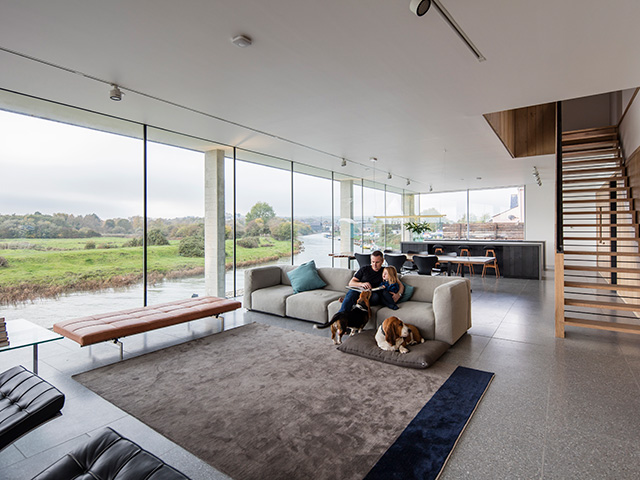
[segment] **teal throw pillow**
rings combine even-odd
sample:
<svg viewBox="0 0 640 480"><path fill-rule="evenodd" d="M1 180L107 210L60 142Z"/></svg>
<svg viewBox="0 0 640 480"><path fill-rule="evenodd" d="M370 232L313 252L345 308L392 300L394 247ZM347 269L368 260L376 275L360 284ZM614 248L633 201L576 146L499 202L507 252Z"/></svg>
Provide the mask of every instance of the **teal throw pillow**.
<svg viewBox="0 0 640 480"><path fill-rule="evenodd" d="M404 291L402 296L398 302L397 303L408 301L411 297L414 291L415 287L410 285L404 284Z"/></svg>
<svg viewBox="0 0 640 480"><path fill-rule="evenodd" d="M289 279L293 287L294 293L297 293L322 288L327 285L318 274L314 260L303 264L291 271L287 273Z"/></svg>

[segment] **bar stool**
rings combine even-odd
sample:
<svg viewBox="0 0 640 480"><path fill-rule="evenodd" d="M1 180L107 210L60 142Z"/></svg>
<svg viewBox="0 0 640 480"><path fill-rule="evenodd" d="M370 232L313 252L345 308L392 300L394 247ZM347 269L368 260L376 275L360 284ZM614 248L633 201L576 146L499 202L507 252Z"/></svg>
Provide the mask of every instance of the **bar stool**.
<svg viewBox="0 0 640 480"><path fill-rule="evenodd" d="M496 274L496 278L500 278L499 267L498 269L497 258L494 247L490 246L484 246L485 256L490 257L494 257L495 261L491 264L483 264L482 277L485 277L486 272L487 268L493 268Z"/></svg>
<svg viewBox="0 0 640 480"><path fill-rule="evenodd" d="M444 247L444 246L439 244L435 244L433 247L433 254L435 255L439 255L437 254L443 255L445 254ZM438 262L437 261L435 267L437 268L441 268L441 264Z"/></svg>
<svg viewBox="0 0 640 480"><path fill-rule="evenodd" d="M466 245L462 245L458 247L459 251L459 256L464 256L469 257L470 255L470 247ZM460 274L461 270L464 268L464 264L458 264L458 269L457 267L456 275ZM467 264L467 266L469 270L470 276L473 276L473 267L471 264Z"/></svg>

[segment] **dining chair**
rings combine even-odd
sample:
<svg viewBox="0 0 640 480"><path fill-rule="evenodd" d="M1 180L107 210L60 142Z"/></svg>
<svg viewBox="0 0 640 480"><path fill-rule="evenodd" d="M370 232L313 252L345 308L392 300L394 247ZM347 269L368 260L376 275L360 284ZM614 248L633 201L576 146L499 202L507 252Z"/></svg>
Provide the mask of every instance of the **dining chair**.
<svg viewBox="0 0 640 480"><path fill-rule="evenodd" d="M413 261L417 268L419 275L431 275L434 268L439 258L435 255L413 255Z"/></svg>
<svg viewBox="0 0 640 480"><path fill-rule="evenodd" d="M386 262L389 266L394 266L399 275L401 273L404 267L407 257L405 254L393 254L385 253L384 258Z"/></svg>
<svg viewBox="0 0 640 480"><path fill-rule="evenodd" d="M355 257L358 263L360 268L371 264L371 256L372 255L363 253L355 252Z"/></svg>

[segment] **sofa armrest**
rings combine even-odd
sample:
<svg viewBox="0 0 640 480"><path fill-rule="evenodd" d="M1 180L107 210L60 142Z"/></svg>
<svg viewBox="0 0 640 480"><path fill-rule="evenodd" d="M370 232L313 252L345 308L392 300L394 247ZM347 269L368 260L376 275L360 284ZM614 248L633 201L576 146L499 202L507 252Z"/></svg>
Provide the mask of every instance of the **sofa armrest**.
<svg viewBox="0 0 640 480"><path fill-rule="evenodd" d="M434 291L433 300L433 308L435 320L435 339L442 341L452 345L471 327L471 296L470 283L468 279L459 279L438 286Z"/></svg>
<svg viewBox="0 0 640 480"><path fill-rule="evenodd" d="M251 301L251 294L256 290L281 284L281 267L277 266L272 266L258 267L246 270L244 273L244 287L243 306L249 310L252 308Z"/></svg>

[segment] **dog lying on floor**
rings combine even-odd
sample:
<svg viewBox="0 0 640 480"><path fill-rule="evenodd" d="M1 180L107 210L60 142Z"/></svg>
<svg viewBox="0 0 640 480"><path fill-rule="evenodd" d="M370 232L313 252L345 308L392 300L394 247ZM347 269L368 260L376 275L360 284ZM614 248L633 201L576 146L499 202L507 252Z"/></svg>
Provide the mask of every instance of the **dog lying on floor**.
<svg viewBox="0 0 640 480"><path fill-rule="evenodd" d="M360 293L358 300L350 312L337 312L327 324L321 325L314 325L314 328L321 329L331 327L331 337L335 345L340 345L342 342L342 337L350 329L350 336L360 333L369 321L371 312L370 309L370 303L371 291L365 290Z"/></svg>
<svg viewBox="0 0 640 480"><path fill-rule="evenodd" d="M393 316L386 319L378 329L375 336L376 341L378 345L382 350L391 351L398 351L401 353L409 353L408 346L420 343L424 343L424 338L421 337L418 329L414 325L406 324L397 317Z"/></svg>

